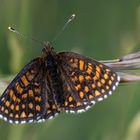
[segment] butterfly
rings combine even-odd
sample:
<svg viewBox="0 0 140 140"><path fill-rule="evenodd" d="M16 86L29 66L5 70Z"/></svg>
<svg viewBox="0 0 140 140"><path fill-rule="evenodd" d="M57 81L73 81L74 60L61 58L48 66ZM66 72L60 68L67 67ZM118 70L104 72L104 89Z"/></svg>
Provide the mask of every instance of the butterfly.
<svg viewBox="0 0 140 140"><path fill-rule="evenodd" d="M96 102L101 101L111 95L118 85L120 80L120 78L112 69L105 65L97 61L92 59L73 52L61 52L59 53L54 50L50 43L45 43L42 52L41 56L34 59L25 66L17 75L14 79L9 85L4 92L0 98L0 118L2 118L6 121L17 124L22 123L41 122L54 117L60 113L61 111L73 113L79 112L84 112L96 103Z"/></svg>

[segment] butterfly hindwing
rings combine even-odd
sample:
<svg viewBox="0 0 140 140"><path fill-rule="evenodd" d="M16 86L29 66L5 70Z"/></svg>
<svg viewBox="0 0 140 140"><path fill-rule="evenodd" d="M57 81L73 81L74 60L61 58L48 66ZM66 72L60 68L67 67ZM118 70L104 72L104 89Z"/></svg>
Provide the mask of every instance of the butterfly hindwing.
<svg viewBox="0 0 140 140"><path fill-rule="evenodd" d="M61 52L63 53L59 53L60 57L61 63L61 68L64 73L62 78L64 82L62 83L67 83L67 85L64 85L64 93L66 97L64 108L69 112L81 112L93 105L98 101L100 101L108 97L108 95L112 94L112 91L115 90L115 89L118 84L120 79L118 75L110 68L101 63L91 59L83 56L76 53L68 52ZM66 82L65 79L69 79Z"/></svg>
<svg viewBox="0 0 140 140"><path fill-rule="evenodd" d="M66 112L72 112L70 113L78 112L82 112L86 110L86 109L92 105L89 101L88 103L85 99L87 98L84 99L82 99L78 96L80 95L83 96L85 96L82 91L82 93L78 93L76 89L75 91L75 87L73 83L69 77L69 74L68 76L66 72L63 68L62 81L63 79L63 89L65 97L64 107L63 105L63 107ZM84 101L86 101L86 105L85 103Z"/></svg>

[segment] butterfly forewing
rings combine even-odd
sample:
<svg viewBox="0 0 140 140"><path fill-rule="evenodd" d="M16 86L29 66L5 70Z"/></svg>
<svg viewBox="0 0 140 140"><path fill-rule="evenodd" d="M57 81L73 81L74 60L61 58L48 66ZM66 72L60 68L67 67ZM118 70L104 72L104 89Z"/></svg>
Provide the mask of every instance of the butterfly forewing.
<svg viewBox="0 0 140 140"><path fill-rule="evenodd" d="M24 67L21 71L9 85L3 94L0 99L0 117L7 121L11 122L12 123L22 123L36 121L41 121L54 115L53 111L51 107L52 104L48 102L46 105L47 98L46 100L47 94L46 85L44 77L44 74L42 62L41 58L36 58Z"/></svg>
<svg viewBox="0 0 140 140"><path fill-rule="evenodd" d="M67 95L65 101L65 107L64 107L67 111L68 112L81 112L97 102L102 100L112 93L113 89L114 91L115 89L118 84L120 77L108 67L96 61L78 54L69 52L61 52L63 53L59 53L61 61L61 68L63 72L63 83L67 83L64 87L64 94ZM64 80L67 79L69 80Z"/></svg>

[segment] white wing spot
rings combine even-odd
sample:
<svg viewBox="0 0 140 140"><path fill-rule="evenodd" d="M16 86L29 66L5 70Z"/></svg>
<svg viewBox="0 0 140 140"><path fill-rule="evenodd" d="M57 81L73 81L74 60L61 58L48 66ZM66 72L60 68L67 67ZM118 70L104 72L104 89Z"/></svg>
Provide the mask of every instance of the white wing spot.
<svg viewBox="0 0 140 140"><path fill-rule="evenodd" d="M115 82L117 83L114 85L118 86L119 82Z"/></svg>
<svg viewBox="0 0 140 140"><path fill-rule="evenodd" d="M113 94L112 93L112 91L109 91L109 95Z"/></svg>
<svg viewBox="0 0 140 140"><path fill-rule="evenodd" d="M33 122L33 121L32 119L27 122L31 123Z"/></svg>
<svg viewBox="0 0 140 140"><path fill-rule="evenodd" d="M112 89L115 90L116 88L114 85Z"/></svg>
<svg viewBox="0 0 140 140"><path fill-rule="evenodd" d="M19 121L15 121L16 124L19 124Z"/></svg>
<svg viewBox="0 0 140 140"><path fill-rule="evenodd" d="M75 113L75 111L71 110L70 109L70 113Z"/></svg>
<svg viewBox="0 0 140 140"><path fill-rule="evenodd" d="M92 107L90 106L88 106L85 108L87 110Z"/></svg>
<svg viewBox="0 0 140 140"><path fill-rule="evenodd" d="M19 123L23 124L27 122L26 121L22 121Z"/></svg>
<svg viewBox="0 0 140 140"><path fill-rule="evenodd" d="M79 110L78 109L77 113L81 113L86 111L83 109Z"/></svg>
<svg viewBox="0 0 140 140"><path fill-rule="evenodd" d="M107 97L107 95L104 95L105 100Z"/></svg>
<svg viewBox="0 0 140 140"><path fill-rule="evenodd" d="M11 120L9 120L9 123L13 123L13 121Z"/></svg>
<svg viewBox="0 0 140 140"><path fill-rule="evenodd" d="M55 117L51 116L48 118L50 120L54 118Z"/></svg>
<svg viewBox="0 0 140 140"><path fill-rule="evenodd" d="M90 102L93 104L94 106L96 103L94 100Z"/></svg>
<svg viewBox="0 0 140 140"><path fill-rule="evenodd" d="M6 117L2 118L6 121L7 121L7 118Z"/></svg>
<svg viewBox="0 0 140 140"><path fill-rule="evenodd" d="M120 76L119 77L118 75L117 80L120 81Z"/></svg>
<svg viewBox="0 0 140 140"><path fill-rule="evenodd" d="M104 99L101 97L96 100L101 101Z"/></svg>

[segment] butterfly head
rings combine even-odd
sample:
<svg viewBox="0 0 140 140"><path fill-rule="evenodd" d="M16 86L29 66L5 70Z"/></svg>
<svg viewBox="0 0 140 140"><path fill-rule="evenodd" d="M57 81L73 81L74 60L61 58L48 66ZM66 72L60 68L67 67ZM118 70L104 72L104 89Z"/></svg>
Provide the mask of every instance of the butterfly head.
<svg viewBox="0 0 140 140"><path fill-rule="evenodd" d="M46 55L47 54L52 53L54 49L50 43L51 42L44 42L44 48L42 49L42 53Z"/></svg>

